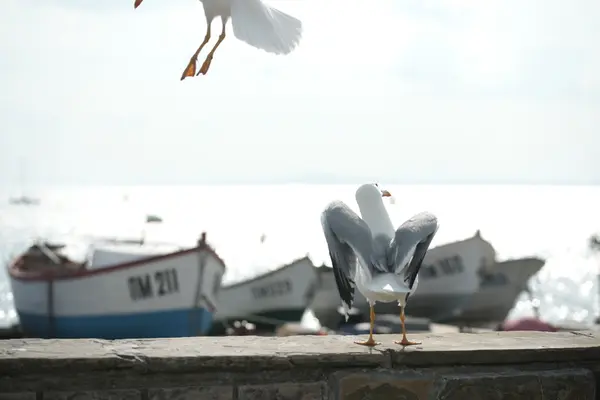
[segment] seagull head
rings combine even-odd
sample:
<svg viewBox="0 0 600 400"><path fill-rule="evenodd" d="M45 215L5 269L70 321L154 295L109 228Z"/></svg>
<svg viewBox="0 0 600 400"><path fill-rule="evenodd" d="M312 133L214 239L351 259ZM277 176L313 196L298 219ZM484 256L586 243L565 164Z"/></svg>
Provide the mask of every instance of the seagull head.
<svg viewBox="0 0 600 400"><path fill-rule="evenodd" d="M134 8L136 8L141 4L143 0L135 0L134 3Z"/></svg>
<svg viewBox="0 0 600 400"><path fill-rule="evenodd" d="M393 198L390 192L386 190L381 190L377 183L368 183L360 186L355 193L355 197L358 204L376 204L381 203L382 197L388 197Z"/></svg>
<svg viewBox="0 0 600 400"><path fill-rule="evenodd" d="M382 198L383 197L392 197L391 193L388 191L384 189L380 189L378 184L376 183L372 184L377 187L380 190Z"/></svg>

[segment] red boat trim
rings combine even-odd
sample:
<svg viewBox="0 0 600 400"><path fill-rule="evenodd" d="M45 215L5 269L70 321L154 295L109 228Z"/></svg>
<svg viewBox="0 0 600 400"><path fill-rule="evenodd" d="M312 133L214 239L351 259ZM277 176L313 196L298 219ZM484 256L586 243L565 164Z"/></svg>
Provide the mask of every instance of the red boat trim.
<svg viewBox="0 0 600 400"><path fill-rule="evenodd" d="M144 264L148 264L200 251L205 251L212 255L219 262L224 270L226 267L224 262L211 247L204 243L200 243L197 247L186 249L168 254L153 256L138 260L114 265L109 267L92 270L88 270L84 269L67 273L44 272L34 271L27 271L20 268L19 263L22 259L22 256L18 257L10 263L7 269L10 276L15 280L28 281L42 281L65 280L74 279L108 273L123 269L137 267Z"/></svg>

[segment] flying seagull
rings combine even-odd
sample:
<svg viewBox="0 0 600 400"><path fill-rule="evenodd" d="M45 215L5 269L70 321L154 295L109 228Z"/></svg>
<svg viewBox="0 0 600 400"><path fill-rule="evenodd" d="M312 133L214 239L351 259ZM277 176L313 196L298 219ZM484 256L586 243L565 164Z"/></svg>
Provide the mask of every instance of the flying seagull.
<svg viewBox="0 0 600 400"><path fill-rule="evenodd" d="M344 203L340 201L334 201L328 205L322 214L321 220L331 259L337 287L344 306L347 310L352 307L355 285L366 298L370 307L370 333L367 341L355 343L367 346L376 346L373 336L375 316L374 306L376 302L388 302L399 301L403 340L394 342L404 346L421 344L407 340L405 324L405 306L410 294L416 290L418 283L418 273L425 255L438 228L437 217L424 211L404 222L395 232L381 197L391 197L390 192L380 190L376 184L365 184L358 188L355 195L362 217L362 219Z"/></svg>
<svg viewBox="0 0 600 400"><path fill-rule="evenodd" d="M182 75L181 79L207 73L216 50L225 38L227 21L231 18L235 37L254 47L276 54L289 54L298 44L302 35L302 22L291 16L265 4L260 0L200 0L203 6L207 24L207 29L204 39L190 60ZM211 38L211 23L217 16L221 16L222 30L216 43L207 56L198 73L196 73L196 65L199 53ZM137 8L144 0L135 0L133 7Z"/></svg>

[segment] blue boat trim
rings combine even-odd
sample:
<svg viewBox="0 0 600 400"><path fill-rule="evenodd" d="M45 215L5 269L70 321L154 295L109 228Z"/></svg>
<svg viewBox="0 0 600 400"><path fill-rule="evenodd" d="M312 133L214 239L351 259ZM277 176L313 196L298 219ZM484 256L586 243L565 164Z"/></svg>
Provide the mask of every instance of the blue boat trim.
<svg viewBox="0 0 600 400"><path fill-rule="evenodd" d="M213 316L211 312L203 308L195 309L182 309L146 312L85 316L55 316L51 322L49 316L24 312L18 312L21 326L24 333L29 337L48 338L89 338L112 339L140 338L177 337L199 336L204 335L212 328Z"/></svg>

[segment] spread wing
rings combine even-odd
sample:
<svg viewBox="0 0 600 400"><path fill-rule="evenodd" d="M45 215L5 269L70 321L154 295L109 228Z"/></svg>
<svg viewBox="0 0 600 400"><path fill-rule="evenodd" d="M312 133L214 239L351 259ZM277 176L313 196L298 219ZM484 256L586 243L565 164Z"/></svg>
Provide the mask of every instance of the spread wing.
<svg viewBox="0 0 600 400"><path fill-rule="evenodd" d="M354 296L356 270L362 265L367 267L366 274L370 275L373 267L373 240L369 227L357 214L341 201L334 201L328 205L321 215L321 222L328 247L337 287L341 298L348 308L351 308ZM360 264L357 265L357 258Z"/></svg>
<svg viewBox="0 0 600 400"><path fill-rule="evenodd" d="M239 39L257 48L262 49L268 52L278 54L289 54L298 44L302 35L302 23L297 19L287 14L265 4L260 0L231 0L231 18L234 35Z"/></svg>
<svg viewBox="0 0 600 400"><path fill-rule="evenodd" d="M398 275L404 275L404 281L412 289L426 253L438 228L437 218L432 214L425 211L414 216L405 222L396 230L395 235L390 244L388 252L388 260L392 263L390 270L392 270Z"/></svg>

